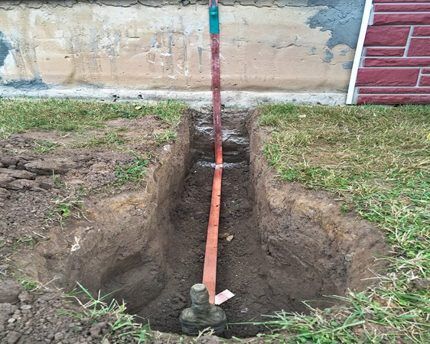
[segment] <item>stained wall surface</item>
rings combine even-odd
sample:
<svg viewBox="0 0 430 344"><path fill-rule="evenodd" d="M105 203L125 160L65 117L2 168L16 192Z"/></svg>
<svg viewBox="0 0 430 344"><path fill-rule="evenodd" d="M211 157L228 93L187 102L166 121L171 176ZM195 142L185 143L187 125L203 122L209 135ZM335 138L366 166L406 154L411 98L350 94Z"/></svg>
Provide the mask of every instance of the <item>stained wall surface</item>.
<svg viewBox="0 0 430 344"><path fill-rule="evenodd" d="M117 1L0 1L0 85L4 88L20 90L50 89L81 86L101 88L190 90L208 90L210 85L210 50L206 1L186 0L179 1L167 0ZM221 0L223 88L227 90L306 92L345 92L348 85L354 52L361 22L364 0Z"/></svg>

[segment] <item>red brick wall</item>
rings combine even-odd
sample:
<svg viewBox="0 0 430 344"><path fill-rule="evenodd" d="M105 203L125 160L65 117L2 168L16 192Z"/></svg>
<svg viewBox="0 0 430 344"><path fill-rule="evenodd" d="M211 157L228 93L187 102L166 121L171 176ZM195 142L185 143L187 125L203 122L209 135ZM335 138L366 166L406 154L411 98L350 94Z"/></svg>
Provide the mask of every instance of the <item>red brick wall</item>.
<svg viewBox="0 0 430 344"><path fill-rule="evenodd" d="M419 104L430 103L430 0L373 0L373 15L366 35L362 60L358 72L356 85L358 94L357 103L399 104L412 103Z"/></svg>

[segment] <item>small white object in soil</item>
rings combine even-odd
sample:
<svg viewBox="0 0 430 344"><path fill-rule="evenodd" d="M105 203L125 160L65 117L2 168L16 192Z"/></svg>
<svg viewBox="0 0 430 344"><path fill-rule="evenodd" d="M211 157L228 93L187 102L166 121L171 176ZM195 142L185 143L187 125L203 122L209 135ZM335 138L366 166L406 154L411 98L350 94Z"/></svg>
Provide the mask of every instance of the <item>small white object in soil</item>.
<svg viewBox="0 0 430 344"><path fill-rule="evenodd" d="M220 305L235 296L232 292L227 289L223 291L215 296L215 305Z"/></svg>
<svg viewBox="0 0 430 344"><path fill-rule="evenodd" d="M75 236L74 238L75 242L72 246L71 248L71 252L74 252L80 249L80 243L79 245L80 238Z"/></svg>

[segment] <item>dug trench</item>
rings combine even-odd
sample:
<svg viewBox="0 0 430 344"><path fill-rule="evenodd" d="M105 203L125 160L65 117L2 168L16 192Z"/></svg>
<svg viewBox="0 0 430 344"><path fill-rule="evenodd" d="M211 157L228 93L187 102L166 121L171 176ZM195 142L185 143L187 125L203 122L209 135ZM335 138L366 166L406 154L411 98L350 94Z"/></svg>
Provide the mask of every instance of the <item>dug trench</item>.
<svg viewBox="0 0 430 344"><path fill-rule="evenodd" d="M262 316L281 310L293 312L307 312L304 301L314 307L328 307L337 302L329 295L344 295L348 289L359 290L365 288L374 273L384 267L375 264L375 258L384 254L386 249L382 235L374 227L352 214L342 214L336 201L328 194L308 190L297 184L283 184L278 181L262 155L264 133L245 112L225 112L223 116L224 164L217 290L230 289L236 296L222 305L230 324L226 336L250 337L265 328L243 323L265 320ZM68 222L63 231L38 247L26 269L40 280L54 280L58 285L68 289L75 287L77 281L94 293L110 294L115 298L126 302L130 313L138 315L154 329L164 332L180 333L179 315L182 309L189 306L189 290L192 284L201 282L213 170L212 138L212 124L209 114L193 113L181 124L176 143L166 146L156 166L149 169L143 189L88 198L84 203L85 216Z"/></svg>

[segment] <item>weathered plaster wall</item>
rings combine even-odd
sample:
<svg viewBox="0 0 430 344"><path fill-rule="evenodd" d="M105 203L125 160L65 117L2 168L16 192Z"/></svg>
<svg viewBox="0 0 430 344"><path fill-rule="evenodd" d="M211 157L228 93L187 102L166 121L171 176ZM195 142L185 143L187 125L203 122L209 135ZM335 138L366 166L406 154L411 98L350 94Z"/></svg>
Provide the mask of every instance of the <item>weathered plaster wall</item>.
<svg viewBox="0 0 430 344"><path fill-rule="evenodd" d="M210 49L207 28L207 1L191 0L157 0L123 1L0 1L0 83L6 88L34 90L81 86L103 88L194 90L208 90L210 83ZM222 58L223 88L229 90L300 92L304 91L323 92L346 91L361 19L364 0L223 0L221 10L222 32Z"/></svg>

